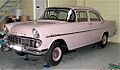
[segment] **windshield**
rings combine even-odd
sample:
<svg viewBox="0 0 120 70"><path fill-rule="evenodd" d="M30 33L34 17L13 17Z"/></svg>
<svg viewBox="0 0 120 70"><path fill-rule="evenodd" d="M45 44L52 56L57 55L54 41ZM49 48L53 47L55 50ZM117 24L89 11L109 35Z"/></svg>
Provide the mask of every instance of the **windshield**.
<svg viewBox="0 0 120 70"><path fill-rule="evenodd" d="M71 12L70 8L47 8L44 13L42 17L39 19L50 20L54 20L65 21L69 19L71 14L73 13Z"/></svg>

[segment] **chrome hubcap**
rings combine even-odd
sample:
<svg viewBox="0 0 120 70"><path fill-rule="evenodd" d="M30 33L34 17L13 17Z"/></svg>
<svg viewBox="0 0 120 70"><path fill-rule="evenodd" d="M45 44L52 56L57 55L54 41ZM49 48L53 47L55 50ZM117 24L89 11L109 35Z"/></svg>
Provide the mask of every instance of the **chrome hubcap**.
<svg viewBox="0 0 120 70"><path fill-rule="evenodd" d="M61 57L62 52L60 48L58 47L56 47L53 52L53 59L54 61L58 61Z"/></svg>

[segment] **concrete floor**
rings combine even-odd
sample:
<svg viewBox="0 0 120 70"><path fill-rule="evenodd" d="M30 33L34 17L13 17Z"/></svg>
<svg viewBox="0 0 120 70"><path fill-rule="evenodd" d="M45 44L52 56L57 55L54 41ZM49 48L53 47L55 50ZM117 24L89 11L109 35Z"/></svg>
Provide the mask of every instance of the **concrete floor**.
<svg viewBox="0 0 120 70"><path fill-rule="evenodd" d="M93 48L90 46L84 47L79 49L75 52L69 53L71 54L64 55L62 62L58 65L53 67L47 68L43 67L43 66L45 63L44 57L42 56L30 56L30 60L28 61L24 61L23 58L25 57L21 57L17 55L16 55L14 51L4 52L0 52L0 70L20 70L18 69L23 70L39 70L43 69L47 70L48 68L48 70L57 69L92 69L90 70L97 69L106 68L106 69L108 68L108 64L111 63L120 63L120 51L119 53L120 48L120 44L114 43L108 43L108 45L103 49Z"/></svg>

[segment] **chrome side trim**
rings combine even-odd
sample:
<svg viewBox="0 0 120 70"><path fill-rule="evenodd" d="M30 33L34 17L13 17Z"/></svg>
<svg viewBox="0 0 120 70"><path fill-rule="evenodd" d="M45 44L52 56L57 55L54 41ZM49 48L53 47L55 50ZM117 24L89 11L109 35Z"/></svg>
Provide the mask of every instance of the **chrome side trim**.
<svg viewBox="0 0 120 70"><path fill-rule="evenodd" d="M92 31L93 30L87 30L85 31L76 32L68 33L60 34L56 34L48 36L45 37L47 38L59 36L62 36L67 35L80 33Z"/></svg>

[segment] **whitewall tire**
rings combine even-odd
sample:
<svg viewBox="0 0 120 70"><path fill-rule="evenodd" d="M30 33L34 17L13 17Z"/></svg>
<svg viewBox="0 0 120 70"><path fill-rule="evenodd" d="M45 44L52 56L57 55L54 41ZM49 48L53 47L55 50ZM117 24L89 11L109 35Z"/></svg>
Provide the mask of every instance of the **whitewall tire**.
<svg viewBox="0 0 120 70"><path fill-rule="evenodd" d="M63 55L62 46L59 42L54 42L51 46L47 53L45 57L47 64L54 66L59 64L62 59Z"/></svg>

